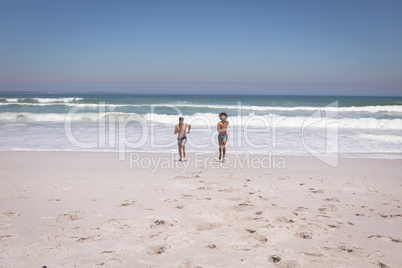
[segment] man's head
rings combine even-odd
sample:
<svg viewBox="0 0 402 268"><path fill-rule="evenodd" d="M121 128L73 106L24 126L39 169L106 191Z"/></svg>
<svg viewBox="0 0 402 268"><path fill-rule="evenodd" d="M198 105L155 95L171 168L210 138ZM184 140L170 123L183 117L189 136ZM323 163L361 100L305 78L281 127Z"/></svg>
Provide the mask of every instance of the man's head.
<svg viewBox="0 0 402 268"><path fill-rule="evenodd" d="M225 112L223 112L219 114L219 118L222 120L226 120L228 116L227 115Z"/></svg>
<svg viewBox="0 0 402 268"><path fill-rule="evenodd" d="M184 118L182 117L179 118L179 123L183 123L184 122Z"/></svg>

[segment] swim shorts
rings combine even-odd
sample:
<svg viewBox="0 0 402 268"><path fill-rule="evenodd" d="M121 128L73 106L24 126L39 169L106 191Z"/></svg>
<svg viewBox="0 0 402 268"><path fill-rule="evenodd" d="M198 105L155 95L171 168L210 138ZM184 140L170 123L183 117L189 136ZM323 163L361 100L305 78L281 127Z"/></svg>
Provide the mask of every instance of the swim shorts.
<svg viewBox="0 0 402 268"><path fill-rule="evenodd" d="M223 135L218 134L220 135L218 135L218 140L219 142L223 142L224 140L227 141L228 139L228 135L227 134Z"/></svg>
<svg viewBox="0 0 402 268"><path fill-rule="evenodd" d="M181 147L184 142L184 145L187 141L187 137L186 136L184 137L178 137L177 139L178 145L181 149Z"/></svg>

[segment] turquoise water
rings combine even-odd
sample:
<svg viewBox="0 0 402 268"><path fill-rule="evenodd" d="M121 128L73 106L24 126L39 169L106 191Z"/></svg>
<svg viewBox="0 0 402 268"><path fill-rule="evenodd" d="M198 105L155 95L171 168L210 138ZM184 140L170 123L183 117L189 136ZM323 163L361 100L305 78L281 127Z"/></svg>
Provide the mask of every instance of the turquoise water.
<svg viewBox="0 0 402 268"><path fill-rule="evenodd" d="M350 97L320 96L227 96L205 95L141 95L117 94L26 94L0 94L0 150L88 151L176 151L175 137L172 131L180 116L184 116L187 123L192 125L187 151L215 152L217 148L216 125L219 120L218 114L223 111L229 115L229 141L227 145L229 152L248 152L261 153L272 152L280 154L300 155L309 154L313 150L321 152L338 153L347 155L383 158L400 158L402 153L402 97Z"/></svg>

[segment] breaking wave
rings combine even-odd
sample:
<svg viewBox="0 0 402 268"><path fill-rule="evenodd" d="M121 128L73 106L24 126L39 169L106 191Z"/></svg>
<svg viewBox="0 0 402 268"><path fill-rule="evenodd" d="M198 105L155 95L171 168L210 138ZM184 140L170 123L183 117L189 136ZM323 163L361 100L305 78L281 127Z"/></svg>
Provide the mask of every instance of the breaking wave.
<svg viewBox="0 0 402 268"><path fill-rule="evenodd" d="M316 128L325 127L326 123L329 127L350 128L369 129L402 129L402 119L386 119L364 118L342 118L338 119L297 116L289 117L272 114L264 115L255 115L252 113L246 116L233 116L228 119L231 126L245 126L259 128L267 128L271 126L284 127L299 127L308 125L309 127ZM99 120L112 121L140 121L151 122L159 124L176 124L178 120L178 115L148 113L144 114L115 112L97 113L78 113L66 114L62 113L58 114L54 113L27 113L21 112L19 113L8 112L4 113L0 113L0 121L13 122L63 122L67 120L75 122L98 122ZM195 126L215 126L219 120L215 113L197 113L185 117L186 122Z"/></svg>

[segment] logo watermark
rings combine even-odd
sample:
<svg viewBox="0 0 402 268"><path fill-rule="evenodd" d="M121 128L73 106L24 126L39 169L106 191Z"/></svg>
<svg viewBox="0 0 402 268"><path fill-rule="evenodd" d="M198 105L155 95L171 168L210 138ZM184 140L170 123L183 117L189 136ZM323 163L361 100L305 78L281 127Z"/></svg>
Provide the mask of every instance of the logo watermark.
<svg viewBox="0 0 402 268"><path fill-rule="evenodd" d="M201 153L194 153L185 160L179 162L175 153L151 156L145 156L139 153L129 153L129 168L135 170L147 170L153 173L157 172L158 170L169 169L178 169L183 173L189 170L189 168L196 169L202 168L215 169L261 169L259 168L268 169L286 169L286 159L282 156L278 156L274 153L269 153L266 155L252 155L249 153L240 153L234 154L234 157L228 157L226 162L218 161L216 157L209 154Z"/></svg>
<svg viewBox="0 0 402 268"><path fill-rule="evenodd" d="M277 159L282 145L288 142L286 135L295 133L300 136L298 153L304 152L333 167L337 167L339 153L338 102L331 103L321 108L304 110L302 116L290 115L281 115L273 113L265 114L261 113L256 115L248 110L243 108L241 102L238 102L235 113L231 107L229 122L229 139L226 145L227 150L236 149L242 153L236 153L232 164L236 163L236 167L241 167L240 163L246 162L245 167L256 168L270 168L287 165L276 163L272 165L273 159ZM176 165L185 165L185 162L172 162L178 153L170 153L168 159L160 158L156 159L136 158L139 154L132 154L132 151L158 152L175 150L177 142L173 130L178 122L178 118L184 114L179 106L172 105L164 109L171 109L168 114L157 114L158 105L150 105L149 113L144 114L116 112L115 107L100 101L95 110L96 119L89 122L96 131L96 136L92 134L92 140L86 140L81 138L76 128L85 124L85 114L87 107L79 106L74 106L65 117L64 128L66 137L71 144L77 148L85 150L94 150L105 149L118 152L119 160L126 160L127 153L130 153L130 165L142 167L146 169L157 166L159 168L172 168ZM218 115L212 118L210 113L198 113L186 117L186 123L198 127L192 129L192 134L188 135L187 146L191 148L194 164L199 162L196 156L208 150L219 148L216 126L218 119ZM267 158L259 164L261 157L252 158L253 152L264 152ZM208 166L215 167L215 163L211 160ZM240 161L240 157L246 157L246 161ZM283 129L293 129L289 132L284 132ZM291 151L284 154L295 154ZM293 142L298 140L293 137ZM202 161L207 161L204 156ZM221 168L225 166L217 165Z"/></svg>

